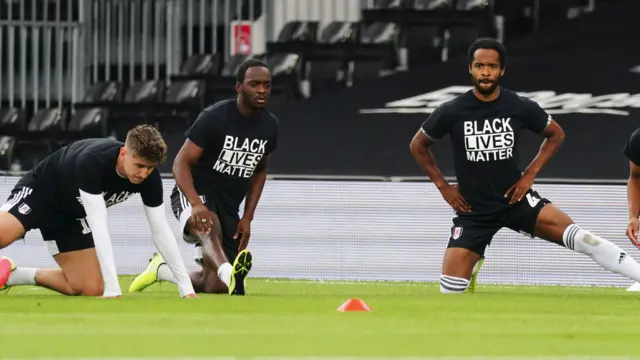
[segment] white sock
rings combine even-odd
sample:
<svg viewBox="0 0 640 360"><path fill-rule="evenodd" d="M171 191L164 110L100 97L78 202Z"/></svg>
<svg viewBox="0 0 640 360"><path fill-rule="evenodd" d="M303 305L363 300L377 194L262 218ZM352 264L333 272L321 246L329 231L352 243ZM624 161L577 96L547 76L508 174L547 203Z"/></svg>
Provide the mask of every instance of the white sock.
<svg viewBox="0 0 640 360"><path fill-rule="evenodd" d="M595 235L586 230L582 229L577 224L572 224L566 228L563 237L563 241L566 247L577 252L585 254L590 257L605 269L622 275L635 281L640 282L640 264L637 262L618 246L611 242Z"/></svg>
<svg viewBox="0 0 640 360"><path fill-rule="evenodd" d="M36 268L17 267L11 274L6 284L7 286L28 285L36 285L36 273L38 269Z"/></svg>
<svg viewBox="0 0 640 360"><path fill-rule="evenodd" d="M222 264L218 269L218 275L221 280L228 286L229 286L231 273L232 273L232 268L231 264L227 262L227 263Z"/></svg>
<svg viewBox="0 0 640 360"><path fill-rule="evenodd" d="M169 267L165 264L161 264L158 269L158 280L171 282L177 285L177 281L176 281L172 272Z"/></svg>
<svg viewBox="0 0 640 360"><path fill-rule="evenodd" d="M469 286L470 280L453 276L441 275L440 280L440 289L441 293L452 294L459 294L464 293L468 286Z"/></svg>

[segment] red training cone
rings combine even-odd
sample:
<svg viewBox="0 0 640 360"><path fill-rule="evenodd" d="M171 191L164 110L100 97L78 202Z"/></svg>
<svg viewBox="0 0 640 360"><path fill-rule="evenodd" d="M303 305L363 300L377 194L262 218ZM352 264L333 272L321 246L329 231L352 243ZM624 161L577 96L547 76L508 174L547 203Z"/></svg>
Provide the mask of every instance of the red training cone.
<svg viewBox="0 0 640 360"><path fill-rule="evenodd" d="M337 311L345 312L362 311L367 312L372 310L370 308L363 300L359 299L349 299L338 308Z"/></svg>
<svg viewBox="0 0 640 360"><path fill-rule="evenodd" d="M11 263L9 260L5 259L0 259L0 288L4 286L8 280L11 273Z"/></svg>

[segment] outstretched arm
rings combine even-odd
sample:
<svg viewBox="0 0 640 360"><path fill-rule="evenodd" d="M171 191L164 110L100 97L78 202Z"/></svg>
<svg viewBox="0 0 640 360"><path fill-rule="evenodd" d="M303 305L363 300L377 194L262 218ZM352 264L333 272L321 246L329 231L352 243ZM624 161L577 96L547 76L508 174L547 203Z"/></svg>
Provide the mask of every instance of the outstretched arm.
<svg viewBox="0 0 640 360"><path fill-rule="evenodd" d="M212 216L209 211L200 198L195 188L191 168L198 158L202 155L203 149L189 139L187 139L174 160L173 167L173 173L176 184L191 206L192 208L192 215L195 221L194 225L200 233L210 233L212 222Z"/></svg>
<svg viewBox="0 0 640 360"><path fill-rule="evenodd" d="M81 189L79 191L83 206L87 215L86 218L91 231L104 282L104 297L117 297L122 295L120 286L118 280L112 246L107 224L107 208L101 193L97 194L86 192Z"/></svg>
<svg viewBox="0 0 640 360"><path fill-rule="evenodd" d="M189 275L174 237L166 219L164 203L159 206L155 207L144 206L144 210L149 224L152 237L156 247L165 260L172 272L178 285L180 296L183 297L195 294Z"/></svg>
<svg viewBox="0 0 640 360"><path fill-rule="evenodd" d="M246 197L243 216L241 220L238 223L236 231L233 238L236 239L241 235L238 248L241 251L247 248L250 237L250 225L253 220L255 212L265 184L267 175L267 171L270 154L266 154L261 160L257 166L250 180L249 189Z"/></svg>
<svg viewBox="0 0 640 360"><path fill-rule="evenodd" d="M243 217L252 220L264 187L266 181L268 165L270 157L270 154L266 154L261 160L256 167L251 178L245 204Z"/></svg>

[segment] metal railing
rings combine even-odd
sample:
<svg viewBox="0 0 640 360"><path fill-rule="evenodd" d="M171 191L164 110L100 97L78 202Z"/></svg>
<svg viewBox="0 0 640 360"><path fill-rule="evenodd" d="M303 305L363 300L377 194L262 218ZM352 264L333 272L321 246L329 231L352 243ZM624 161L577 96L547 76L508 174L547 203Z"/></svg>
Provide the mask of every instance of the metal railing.
<svg viewBox="0 0 640 360"><path fill-rule="evenodd" d="M0 91L0 99L4 99L8 105L25 107L28 100L32 100L37 104L43 102L44 106L61 105L66 98L76 98L82 82L75 70L82 60L80 48L79 50L82 16L73 6L64 6L61 0L45 2L33 0L6 1L0 20ZM83 1L77 4L82 7Z"/></svg>

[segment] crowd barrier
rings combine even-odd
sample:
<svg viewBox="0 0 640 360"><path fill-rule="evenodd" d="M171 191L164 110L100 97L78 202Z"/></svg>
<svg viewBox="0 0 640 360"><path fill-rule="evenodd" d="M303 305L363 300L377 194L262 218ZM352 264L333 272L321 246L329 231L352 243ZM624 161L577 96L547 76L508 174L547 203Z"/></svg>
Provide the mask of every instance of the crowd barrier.
<svg viewBox="0 0 640 360"><path fill-rule="evenodd" d="M250 248L254 254L254 267L251 277L351 281L374 280L436 282L439 278L442 257L450 231L452 211L431 182L285 180L268 180L252 226ZM479 279L480 283L504 284L627 286L632 282L619 275L603 270L588 257L538 239L531 239L507 229L499 231L487 253L487 258ZM535 189L570 215L582 227L612 241L640 260L640 255L625 236L627 217L626 189L624 185L564 184L538 184ZM145 268L154 248L143 212L140 198L137 194L129 200L109 209L109 225L118 272L122 274L137 274ZM54 266L38 231L31 231L26 238L1 251L0 255L10 256L23 266ZM194 270L197 266L193 260L194 248L181 240L177 222L169 208L169 196L175 182L168 177L164 182L167 217L188 267ZM19 177L0 176L0 196L7 196Z"/></svg>

